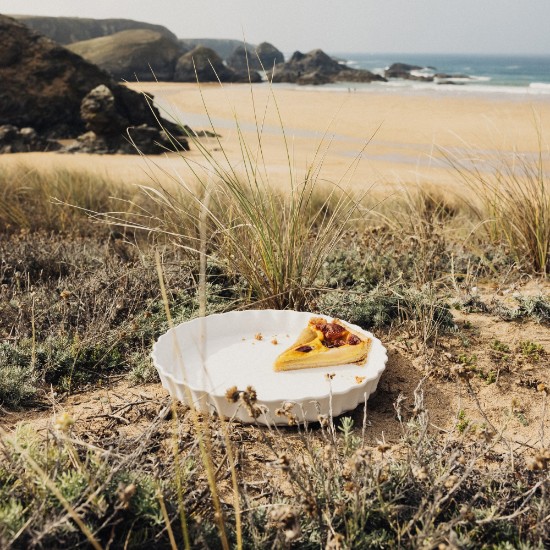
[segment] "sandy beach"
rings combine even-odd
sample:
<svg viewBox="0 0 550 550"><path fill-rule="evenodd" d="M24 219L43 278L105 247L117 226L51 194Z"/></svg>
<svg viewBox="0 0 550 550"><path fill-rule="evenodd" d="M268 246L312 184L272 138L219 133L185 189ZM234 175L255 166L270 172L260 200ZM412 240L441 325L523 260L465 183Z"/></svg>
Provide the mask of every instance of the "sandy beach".
<svg viewBox="0 0 550 550"><path fill-rule="evenodd" d="M319 178L359 190L372 189L383 191L401 185L433 185L447 189L460 189L460 181L444 159L447 154L461 159L510 158L513 151L536 156L541 138L543 147L547 146L550 129L550 100L549 96L473 93L459 90L452 92L401 90L336 91L329 89L280 86L271 90L268 85L202 85L174 83L130 84L133 89L153 94L165 117L170 115L197 130L210 129L209 117L221 138L200 140L206 149L224 164L224 155L235 170L243 171L243 155L239 142L236 119L243 137L253 155L258 155L258 127L262 127L261 138L263 159L258 161L269 183L284 188L289 182L288 150L297 179L313 163L322 164ZM135 183L157 178L166 178L159 169L134 156L102 156L31 153L2 156L1 162L4 167L16 163L26 163L44 168L52 167L85 168ZM190 178L190 170L176 154L152 159L157 166L176 177ZM203 156L195 145L185 157L193 163L205 164ZM491 170L486 161L475 165L482 170Z"/></svg>

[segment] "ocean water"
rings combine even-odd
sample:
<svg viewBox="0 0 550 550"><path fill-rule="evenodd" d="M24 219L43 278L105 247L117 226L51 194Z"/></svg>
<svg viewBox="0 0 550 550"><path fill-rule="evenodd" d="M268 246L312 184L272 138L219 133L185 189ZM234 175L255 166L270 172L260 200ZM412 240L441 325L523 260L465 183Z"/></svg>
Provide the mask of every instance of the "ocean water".
<svg viewBox="0 0 550 550"><path fill-rule="evenodd" d="M331 52L332 55L351 67L366 69L383 75L384 69L397 61L426 68L421 73L428 74L441 73L466 76L470 78L453 78L450 83L423 82L399 79L394 79L387 83L374 83L367 85L352 85L355 90L368 86L372 89L382 88L387 89L436 90L443 92L464 93L492 93L550 95L550 56L521 56L442 54L382 54ZM330 85L334 88L343 85Z"/></svg>

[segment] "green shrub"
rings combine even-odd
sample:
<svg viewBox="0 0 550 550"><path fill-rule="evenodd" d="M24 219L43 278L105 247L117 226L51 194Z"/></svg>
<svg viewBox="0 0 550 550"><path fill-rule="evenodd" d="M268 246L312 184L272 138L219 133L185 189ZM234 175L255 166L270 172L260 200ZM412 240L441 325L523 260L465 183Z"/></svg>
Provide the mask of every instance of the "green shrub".
<svg viewBox="0 0 550 550"><path fill-rule="evenodd" d="M393 287L381 286L371 290L365 291L352 289L328 291L320 295L315 304L316 310L332 316L341 318L365 328L373 328L386 326L399 321L407 321L411 323L417 332L429 339L440 331L455 329L455 324L448 304L436 296L429 286L419 290L405 287Z"/></svg>

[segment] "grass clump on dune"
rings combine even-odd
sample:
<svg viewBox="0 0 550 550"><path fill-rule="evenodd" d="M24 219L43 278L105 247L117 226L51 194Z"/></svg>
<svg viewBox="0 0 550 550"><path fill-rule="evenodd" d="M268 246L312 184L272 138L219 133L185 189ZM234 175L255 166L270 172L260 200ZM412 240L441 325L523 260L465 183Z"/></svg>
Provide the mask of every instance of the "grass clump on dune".
<svg viewBox="0 0 550 550"><path fill-rule="evenodd" d="M480 223L480 228L491 242L504 244L519 266L536 274L550 275L550 185L547 174L548 153L544 151L541 143L538 153L531 155L515 153L509 158L492 159L475 157L464 160L448 154L447 159L459 177L472 193L473 198L468 202ZM477 165L488 167L483 172Z"/></svg>
<svg viewBox="0 0 550 550"><path fill-rule="evenodd" d="M136 193L131 187L102 176L81 170L51 169L41 170L22 165L0 169L0 229L5 232L24 230L33 231L41 230L45 231L81 233L90 230L90 224L84 223L87 218L86 212L102 212L121 208L122 199L132 199ZM77 207L60 207L60 203Z"/></svg>
<svg viewBox="0 0 550 550"><path fill-rule="evenodd" d="M257 133L247 137L236 119L235 125L240 151L238 163L227 158L223 145L212 124L211 130L222 157L216 155L198 138L190 137L207 168L203 170L183 154L182 160L195 176L196 182L192 186L174 178L175 190L159 187L154 190L143 188L162 213L157 219L157 229L170 235L183 246L198 252L202 242L211 260L218 262L226 272L233 273L247 283L250 300L260 307L304 309L307 305L318 275L327 256L340 241L344 230L357 208L357 200L343 188L342 182L322 183L323 143L319 144L312 161L302 171L295 168L290 144L281 121L280 139L287 161L287 189L277 190L271 182L263 151L263 122L259 113L255 112ZM273 107L279 116L277 103L273 97ZM353 171L354 160L348 170Z"/></svg>

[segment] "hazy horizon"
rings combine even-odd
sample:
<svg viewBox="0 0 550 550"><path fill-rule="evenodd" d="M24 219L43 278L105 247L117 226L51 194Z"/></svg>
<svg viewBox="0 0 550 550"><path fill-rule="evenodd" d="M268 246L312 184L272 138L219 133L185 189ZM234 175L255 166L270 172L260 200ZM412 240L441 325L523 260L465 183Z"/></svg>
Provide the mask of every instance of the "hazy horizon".
<svg viewBox="0 0 550 550"><path fill-rule="evenodd" d="M550 55L550 34L547 29L550 18L550 2L546 0L532 0L526 4L512 0L464 0L459 3L448 4L437 0L425 0L421 2L398 0L382 3L371 0L350 0L340 4L323 0L282 0L276 3L259 2L255 0L233 0L230 4L204 0L200 4L166 0L155 3L137 3L131 0L119 0L116 4L106 0L98 0L92 3L76 3L72 0L57 0L46 4L41 0L0 0L0 12L6 14L77 17L102 19L109 18L124 18L164 25L181 38L217 38L244 39L249 43L270 42L283 51L288 52L296 50L307 51L318 48L333 52L476 54L499 55Z"/></svg>

